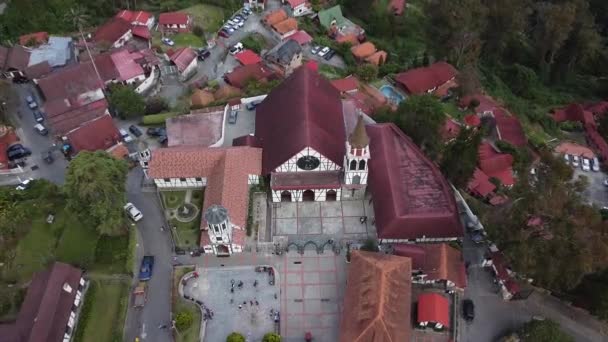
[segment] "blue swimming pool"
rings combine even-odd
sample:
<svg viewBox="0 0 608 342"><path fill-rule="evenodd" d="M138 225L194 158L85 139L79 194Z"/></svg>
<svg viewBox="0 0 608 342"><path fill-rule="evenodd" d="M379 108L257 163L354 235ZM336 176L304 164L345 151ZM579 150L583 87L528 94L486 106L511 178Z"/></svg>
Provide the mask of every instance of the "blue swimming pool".
<svg viewBox="0 0 608 342"><path fill-rule="evenodd" d="M397 105L404 100L405 100L405 97L396 91L391 85L385 85L382 85L379 89L382 93L388 100L390 102L396 105Z"/></svg>

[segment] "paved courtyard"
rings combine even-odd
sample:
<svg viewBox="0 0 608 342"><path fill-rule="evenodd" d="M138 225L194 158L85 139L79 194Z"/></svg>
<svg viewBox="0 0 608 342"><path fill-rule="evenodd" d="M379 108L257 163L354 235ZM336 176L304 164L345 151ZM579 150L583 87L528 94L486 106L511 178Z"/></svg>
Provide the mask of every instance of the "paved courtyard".
<svg viewBox="0 0 608 342"><path fill-rule="evenodd" d="M374 216L373 209L369 204L368 200L350 201L304 202L283 202L271 204L272 214L273 236L287 236L290 241L324 239L331 238L339 240L343 239L356 240L365 239L369 237L377 238L376 229L374 225ZM366 223L360 223L360 218L364 216L368 218Z"/></svg>
<svg viewBox="0 0 608 342"><path fill-rule="evenodd" d="M190 280L184 290L185 294L203 302L214 314L213 319L207 322L206 332L204 341L208 342L225 341L227 336L233 331L237 331L245 335L248 341L260 341L265 333L273 332L277 328L270 314L271 310L279 310L279 284L270 285L268 273L255 272L253 266L236 266L227 268L197 268L200 275L196 280ZM235 282L234 293L231 293L231 282L234 278ZM240 290L237 285L240 280L244 283ZM254 288L253 283L257 280L258 284ZM256 306L256 300L260 304Z"/></svg>
<svg viewBox="0 0 608 342"><path fill-rule="evenodd" d="M304 341L305 332L311 332L316 342L334 342L338 340L339 329L343 297L346 284L346 265L344 256L328 252L319 255L313 250L305 250L303 256L295 252L288 252L283 260L281 279L281 305L282 311L281 334L286 342Z"/></svg>

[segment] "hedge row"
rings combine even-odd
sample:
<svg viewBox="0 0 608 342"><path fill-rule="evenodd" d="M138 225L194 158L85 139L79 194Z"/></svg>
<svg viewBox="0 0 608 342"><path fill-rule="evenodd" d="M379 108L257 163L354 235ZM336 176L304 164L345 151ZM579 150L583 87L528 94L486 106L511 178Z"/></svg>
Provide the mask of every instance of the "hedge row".
<svg viewBox="0 0 608 342"><path fill-rule="evenodd" d="M158 125L165 124L166 119L174 117L179 115L179 113L171 112L166 112L168 113L164 113L149 115L144 116L142 122L143 125Z"/></svg>

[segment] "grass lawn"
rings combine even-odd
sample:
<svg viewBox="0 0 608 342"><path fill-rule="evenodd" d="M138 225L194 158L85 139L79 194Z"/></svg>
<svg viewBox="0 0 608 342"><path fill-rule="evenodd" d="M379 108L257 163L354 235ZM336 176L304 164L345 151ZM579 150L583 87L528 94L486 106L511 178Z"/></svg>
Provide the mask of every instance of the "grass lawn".
<svg viewBox="0 0 608 342"><path fill-rule="evenodd" d="M114 274L123 274L132 272L132 267L126 270L126 262L128 255L129 236L127 235L113 237L105 236L101 236L98 241L95 252L95 263L92 268L93 271Z"/></svg>
<svg viewBox="0 0 608 342"><path fill-rule="evenodd" d="M91 291L85 295L85 306L76 334L74 341L98 342L117 341L122 340L122 335L128 300L128 284L114 281L110 282L91 280Z"/></svg>
<svg viewBox="0 0 608 342"><path fill-rule="evenodd" d="M206 45L201 38L191 33L180 33L170 38L175 42L175 47L189 47L198 48L202 47Z"/></svg>
<svg viewBox="0 0 608 342"><path fill-rule="evenodd" d="M95 230L91 227L74 224L67 226L62 235L56 250L56 256L58 261L60 261L87 268L94 262L96 247L99 236Z"/></svg>
<svg viewBox="0 0 608 342"><path fill-rule="evenodd" d="M178 221L174 219L170 221L172 225L176 227L177 238L176 245L183 248L193 247L197 247L199 245L200 233L200 225L201 217L200 212L196 219L192 221L187 223L183 223Z"/></svg>
<svg viewBox="0 0 608 342"><path fill-rule="evenodd" d="M20 240L15 252L15 257L13 261L13 269L15 273L16 279L20 282L28 281L34 273L43 269L54 259L54 252L58 237L61 232L52 228L59 228L48 224L44 218L37 218L32 223L30 231Z"/></svg>
<svg viewBox="0 0 608 342"><path fill-rule="evenodd" d="M173 299L172 303L173 311L176 314L183 311L190 311L194 317L192 326L176 335L175 342L199 342L199 334L201 319L201 315L200 311L196 306L180 297L177 292L178 284L182 276L189 272L194 271L193 267L174 268L173 287Z"/></svg>
<svg viewBox="0 0 608 342"><path fill-rule="evenodd" d="M164 206L167 209L177 209L180 205L184 203L186 193L185 189L181 191L165 191L161 192L161 196L163 200Z"/></svg>
<svg viewBox="0 0 608 342"><path fill-rule="evenodd" d="M191 15L193 18L194 25L198 25L202 27L207 35L218 30L221 26L225 15L223 9L219 7L207 4L199 4L182 10L179 12L185 12Z"/></svg>

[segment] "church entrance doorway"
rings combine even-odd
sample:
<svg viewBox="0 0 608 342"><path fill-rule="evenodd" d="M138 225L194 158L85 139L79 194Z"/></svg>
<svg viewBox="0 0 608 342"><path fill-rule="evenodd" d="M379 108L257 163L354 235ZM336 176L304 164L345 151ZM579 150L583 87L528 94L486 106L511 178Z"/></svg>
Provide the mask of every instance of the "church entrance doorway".
<svg viewBox="0 0 608 342"><path fill-rule="evenodd" d="M281 194L281 202L290 202L292 201L292 197L290 192L288 191L283 191Z"/></svg>
<svg viewBox="0 0 608 342"><path fill-rule="evenodd" d="M224 245L218 245L216 249L217 249L217 256L228 256L230 255L230 251L228 246Z"/></svg>
<svg viewBox="0 0 608 342"><path fill-rule="evenodd" d="M337 199L337 194L335 190L328 190L326 194L326 201L336 201Z"/></svg>
<svg viewBox="0 0 608 342"><path fill-rule="evenodd" d="M304 201L314 201L315 199L315 195L313 190L307 190L303 192L302 199Z"/></svg>

